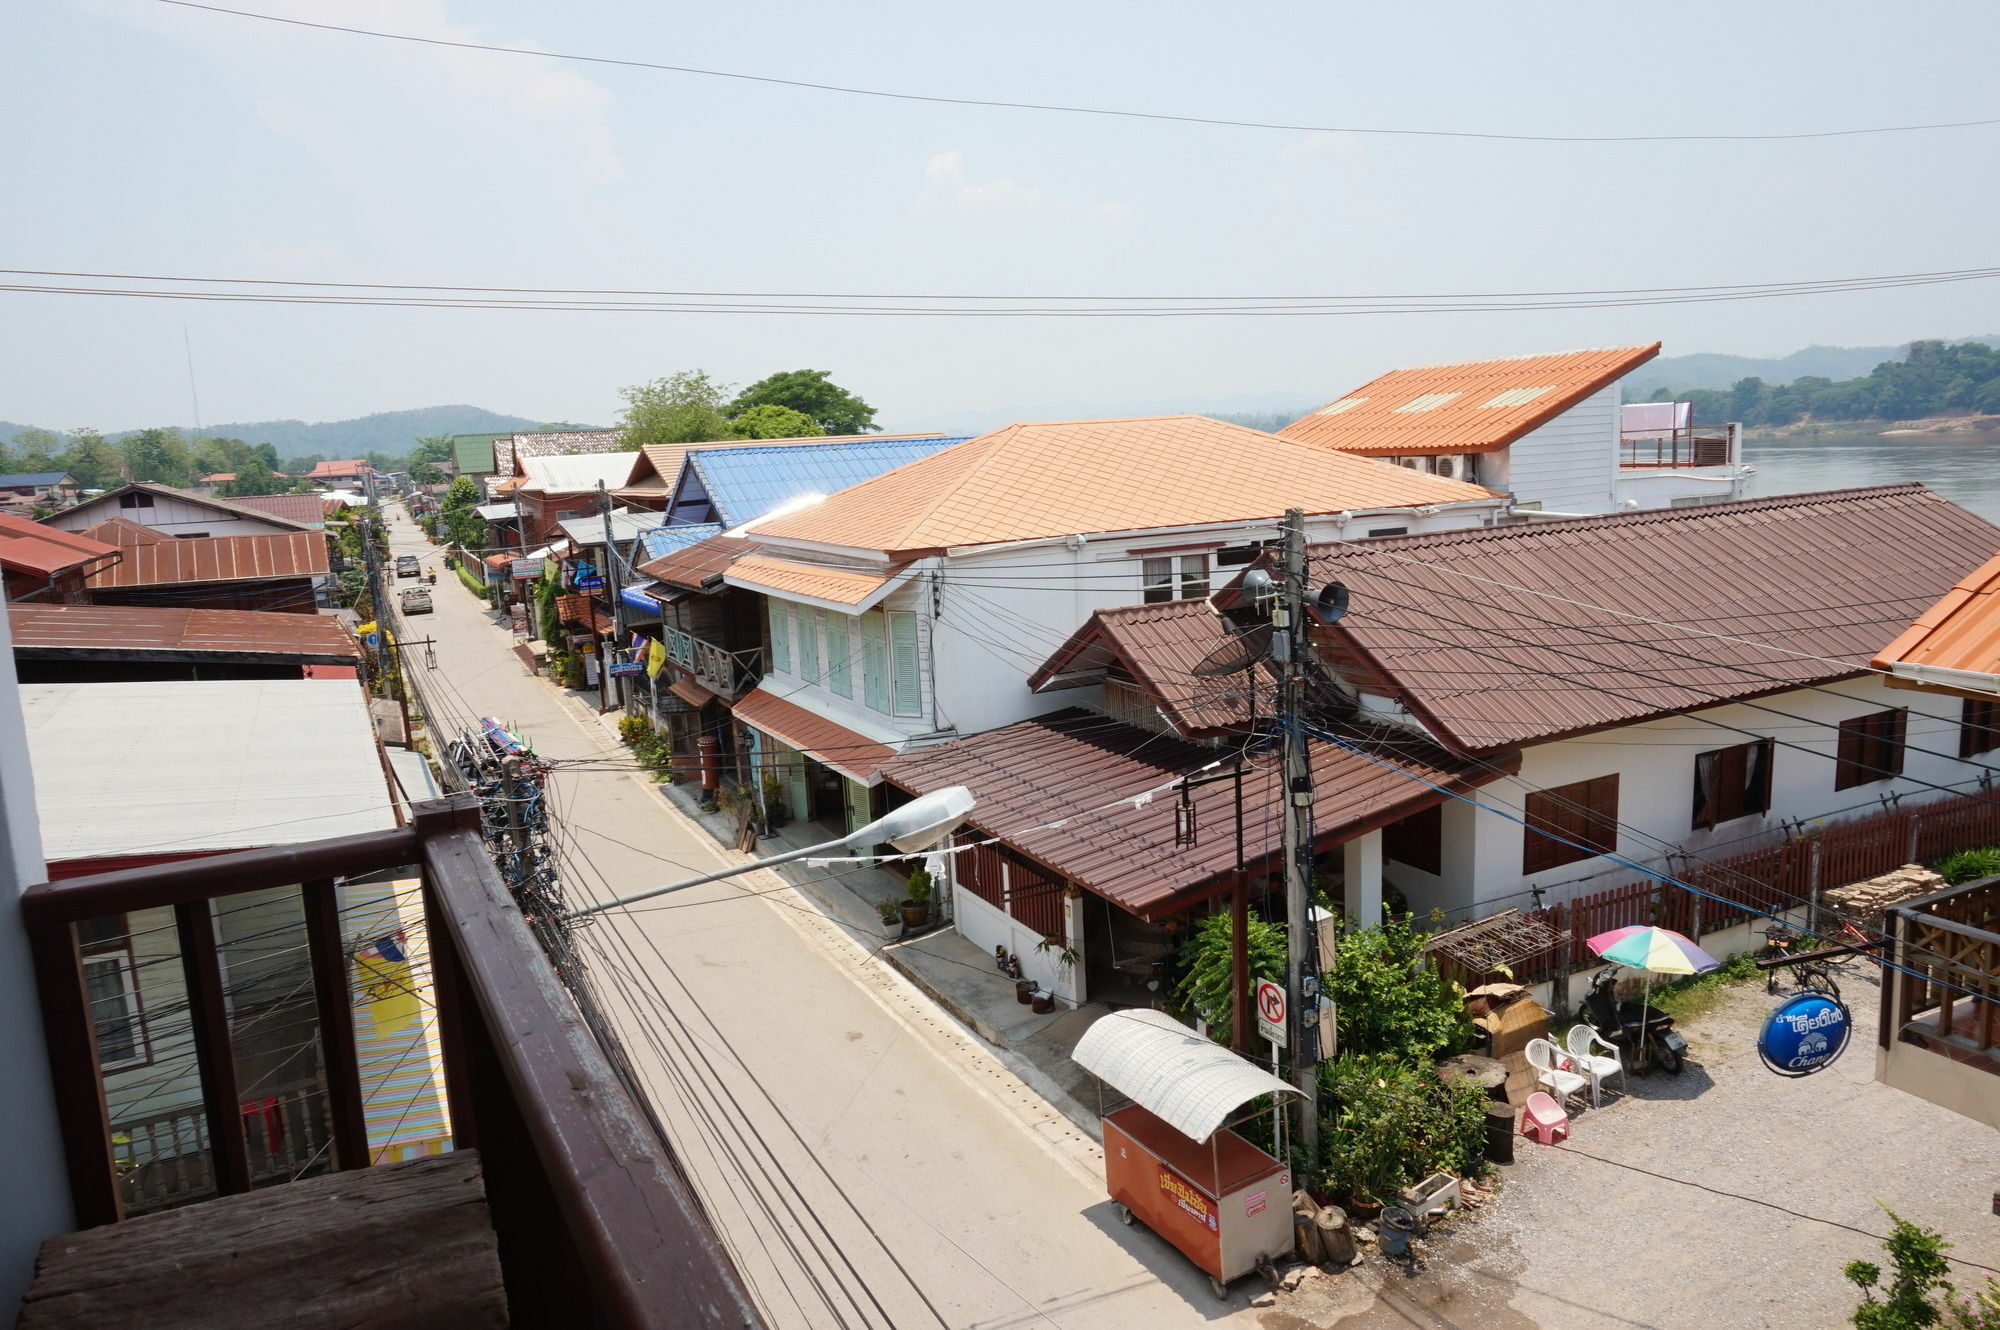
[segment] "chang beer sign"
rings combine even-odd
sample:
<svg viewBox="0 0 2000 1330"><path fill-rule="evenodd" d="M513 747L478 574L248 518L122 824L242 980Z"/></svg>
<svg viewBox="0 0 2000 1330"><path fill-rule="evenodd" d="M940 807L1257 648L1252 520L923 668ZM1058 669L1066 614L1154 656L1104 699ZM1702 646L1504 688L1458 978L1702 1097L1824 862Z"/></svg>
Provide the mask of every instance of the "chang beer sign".
<svg viewBox="0 0 2000 1330"><path fill-rule="evenodd" d="M1778 1074L1792 1078L1820 1072L1839 1058L1848 1043L1853 1023L1850 1011L1841 1001L1825 992L1801 992L1771 1011L1758 1037L1758 1051L1767 1068Z"/></svg>

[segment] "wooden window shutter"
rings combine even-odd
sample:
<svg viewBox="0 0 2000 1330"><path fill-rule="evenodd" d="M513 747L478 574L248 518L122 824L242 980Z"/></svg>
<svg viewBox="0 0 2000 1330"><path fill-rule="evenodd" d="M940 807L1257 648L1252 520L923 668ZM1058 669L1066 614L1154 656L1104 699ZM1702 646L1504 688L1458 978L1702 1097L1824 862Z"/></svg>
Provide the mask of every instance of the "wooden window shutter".
<svg viewBox="0 0 2000 1330"><path fill-rule="evenodd" d="M790 635L789 627L790 607L788 603L766 598L769 612L772 647L772 667L774 671L789 673L791 666Z"/></svg>
<svg viewBox="0 0 2000 1330"><path fill-rule="evenodd" d="M871 709L885 713L890 711L887 644L885 615L878 610L861 616L864 700Z"/></svg>
<svg viewBox="0 0 2000 1330"><path fill-rule="evenodd" d="M919 646L917 616L909 612L893 612L888 614L892 671L893 715L915 717L922 714Z"/></svg>
<svg viewBox="0 0 2000 1330"><path fill-rule="evenodd" d="M852 697L851 669L852 639L850 616L836 612L826 616L827 638L828 672L831 690L843 698Z"/></svg>

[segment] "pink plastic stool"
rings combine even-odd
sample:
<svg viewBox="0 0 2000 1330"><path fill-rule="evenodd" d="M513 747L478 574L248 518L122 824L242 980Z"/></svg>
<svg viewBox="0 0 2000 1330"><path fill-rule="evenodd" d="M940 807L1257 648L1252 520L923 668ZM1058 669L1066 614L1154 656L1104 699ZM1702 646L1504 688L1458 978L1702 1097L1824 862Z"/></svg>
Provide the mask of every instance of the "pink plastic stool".
<svg viewBox="0 0 2000 1330"><path fill-rule="evenodd" d="M1530 1095L1525 1103L1520 1132L1546 1146L1568 1137L1570 1133L1570 1119L1564 1108L1546 1093L1538 1091Z"/></svg>

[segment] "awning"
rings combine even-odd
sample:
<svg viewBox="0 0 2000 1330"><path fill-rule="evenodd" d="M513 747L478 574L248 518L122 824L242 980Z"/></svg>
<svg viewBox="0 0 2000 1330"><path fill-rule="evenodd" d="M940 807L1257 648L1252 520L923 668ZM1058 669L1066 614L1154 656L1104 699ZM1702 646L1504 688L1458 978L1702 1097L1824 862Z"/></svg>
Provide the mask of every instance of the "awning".
<svg viewBox="0 0 2000 1330"><path fill-rule="evenodd" d="M724 574L728 585L813 600L836 606L857 607L868 603L887 587L909 566L901 563L878 573L828 567L761 555L738 558Z"/></svg>
<svg viewBox="0 0 2000 1330"><path fill-rule="evenodd" d="M678 678L669 684L669 692L698 709L714 699L716 694L687 678Z"/></svg>
<svg viewBox="0 0 2000 1330"><path fill-rule="evenodd" d="M489 522L510 520L519 516L518 505L511 502L480 505L475 507L475 511L480 518Z"/></svg>
<svg viewBox="0 0 2000 1330"><path fill-rule="evenodd" d="M867 737L764 690L761 686L733 704L734 715L740 720L802 752L817 761L865 785L878 783L881 764L896 756L897 749Z"/></svg>
<svg viewBox="0 0 2000 1330"><path fill-rule="evenodd" d="M660 602L650 593L657 588L659 584L650 580L635 586L621 588L620 601L628 609L657 617L660 613Z"/></svg>
<svg viewBox="0 0 2000 1330"><path fill-rule="evenodd" d="M1159 1011L1130 1008L1101 1017L1083 1034L1071 1055L1074 1061L1192 1140L1204 1142L1238 1109L1262 1095L1298 1095L1292 1086Z"/></svg>

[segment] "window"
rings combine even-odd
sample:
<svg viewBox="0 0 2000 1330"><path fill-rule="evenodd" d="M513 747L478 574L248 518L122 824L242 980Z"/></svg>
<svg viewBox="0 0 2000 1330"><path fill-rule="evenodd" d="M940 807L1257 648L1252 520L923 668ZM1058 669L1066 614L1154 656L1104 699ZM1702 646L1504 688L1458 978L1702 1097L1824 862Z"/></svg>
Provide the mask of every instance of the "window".
<svg viewBox="0 0 2000 1330"><path fill-rule="evenodd" d="M1963 704L1960 736L1959 757L1971 757L2000 748L2000 698L1966 698Z"/></svg>
<svg viewBox="0 0 2000 1330"><path fill-rule="evenodd" d="M1225 547L1217 551L1215 557L1216 565L1224 567L1231 567L1245 565L1253 561L1262 550L1263 545L1253 542L1245 544Z"/></svg>
<svg viewBox="0 0 2000 1330"><path fill-rule="evenodd" d="M1373 528L1366 530L1367 537L1377 537L1400 536L1408 533L1408 526L1397 526L1393 527Z"/></svg>
<svg viewBox="0 0 2000 1330"><path fill-rule="evenodd" d="M922 716L922 703L917 615L910 612L892 612L887 614L889 636L893 714L900 717Z"/></svg>
<svg viewBox="0 0 2000 1330"><path fill-rule="evenodd" d="M119 951L83 956L85 986L96 1036L101 1069L109 1070L136 1065L147 1060L129 951Z"/></svg>
<svg viewBox="0 0 2000 1330"><path fill-rule="evenodd" d="M849 615L833 612L826 620L826 644L830 687L835 694L844 698L852 697L851 656L854 649Z"/></svg>
<svg viewBox="0 0 2000 1330"><path fill-rule="evenodd" d="M1383 853L1387 857L1414 869L1436 876L1442 873L1442 804L1435 805L1387 825L1383 830Z"/></svg>
<svg viewBox="0 0 2000 1330"><path fill-rule="evenodd" d="M1733 819L1769 811L1774 741L1764 740L1696 754L1691 825L1696 829L1716 826Z"/></svg>
<svg viewBox="0 0 2000 1330"><path fill-rule="evenodd" d="M787 603L775 600L767 600L770 621L772 669L778 672L789 672L791 668L790 629L791 606Z"/></svg>
<svg viewBox="0 0 2000 1330"><path fill-rule="evenodd" d="M1899 708L1864 715L1840 723L1834 789L1845 789L1900 775L1903 768L1907 710Z"/></svg>
<svg viewBox="0 0 2000 1330"><path fill-rule="evenodd" d="M1180 599L1202 598L1209 594L1209 563L1207 554L1149 557L1142 560L1142 588L1144 603L1160 603Z"/></svg>
<svg viewBox="0 0 2000 1330"><path fill-rule="evenodd" d="M796 644L800 662L798 673L807 682L818 682L822 677L822 663L820 646L823 635L825 613L823 609L801 607L797 610L799 634Z"/></svg>
<svg viewBox="0 0 2000 1330"><path fill-rule="evenodd" d="M154 497L151 493L143 491L133 491L120 495L119 502L121 509L150 508L154 507Z"/></svg>
<svg viewBox="0 0 2000 1330"><path fill-rule="evenodd" d="M172 533L176 539L189 539L206 538L210 537L211 533L206 531L199 531L197 532L176 532Z"/></svg>
<svg viewBox="0 0 2000 1330"><path fill-rule="evenodd" d="M887 714L890 710L888 658L886 616L882 611L871 611L861 617L864 702L869 708Z"/></svg>
<svg viewBox="0 0 2000 1330"><path fill-rule="evenodd" d="M1619 777L1615 774L1528 794L1524 805L1529 829L1524 838L1523 873L1533 873L1614 851L1617 843L1617 809Z"/></svg>

